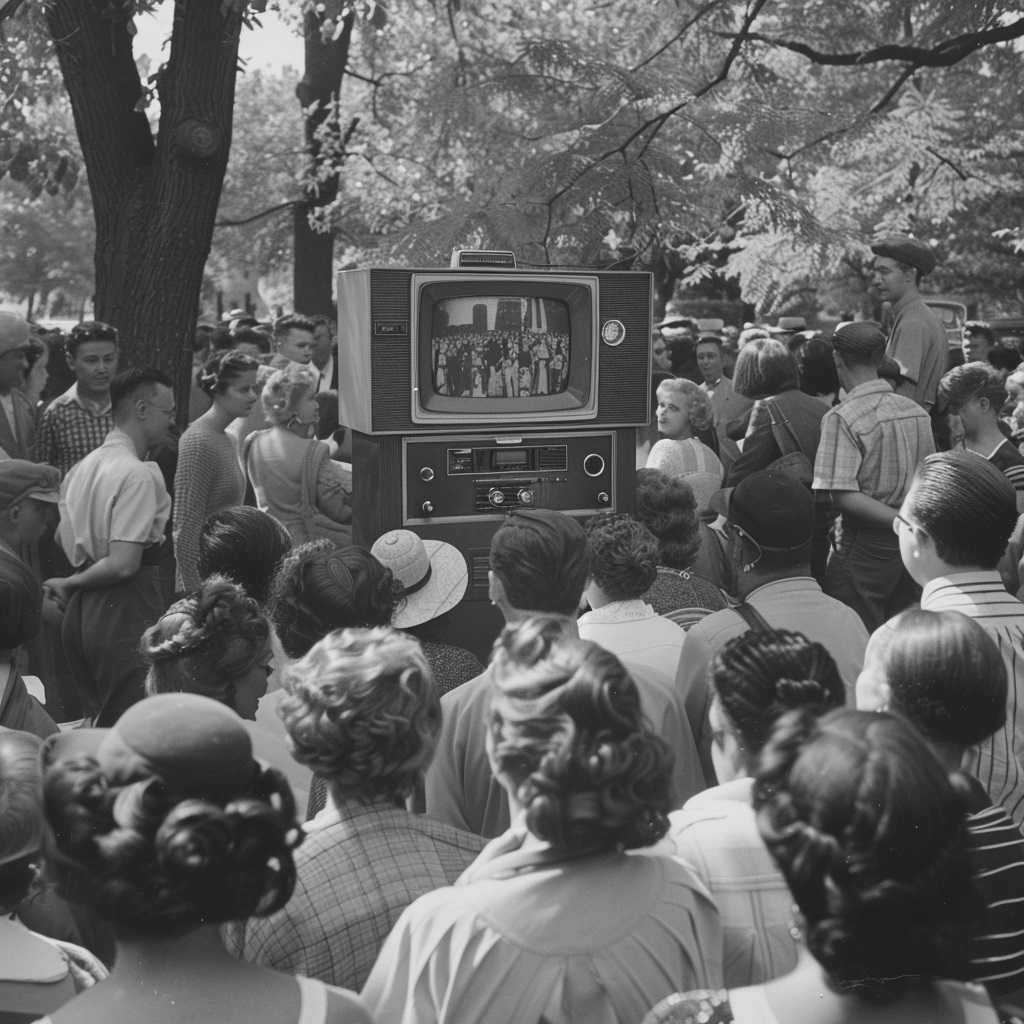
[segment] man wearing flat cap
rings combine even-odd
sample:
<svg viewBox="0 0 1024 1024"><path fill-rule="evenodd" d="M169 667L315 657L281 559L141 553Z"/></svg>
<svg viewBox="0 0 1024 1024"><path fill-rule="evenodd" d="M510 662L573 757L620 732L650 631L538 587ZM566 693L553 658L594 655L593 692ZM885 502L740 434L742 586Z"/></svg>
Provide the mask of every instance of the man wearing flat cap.
<svg viewBox="0 0 1024 1024"><path fill-rule="evenodd" d="M29 367L28 355L32 347L28 323L22 318L8 312L0 312L0 448L7 457L22 460L32 459L35 441L34 410L22 390Z"/></svg>
<svg viewBox="0 0 1024 1024"><path fill-rule="evenodd" d="M877 377L886 343L878 323L868 322L842 324L832 337L833 355L841 385L848 392L841 403L827 411L822 421L812 486L816 491L829 492L839 516L834 527L823 590L856 610L869 632L917 600L918 590L902 565L898 536L893 531L897 513L909 489L917 467L935 450L930 418L921 406L910 398L894 394L888 381Z"/></svg>
<svg viewBox="0 0 1024 1024"><path fill-rule="evenodd" d="M875 256L872 271L872 282L881 300L891 303L895 319L888 337L885 354L898 364L902 381L897 389L898 393L911 398L927 411L935 402L938 382L947 367L948 345L945 330L938 316L922 299L918 290L920 279L935 269L936 257L928 245L909 236L896 234L881 237L870 247Z"/></svg>

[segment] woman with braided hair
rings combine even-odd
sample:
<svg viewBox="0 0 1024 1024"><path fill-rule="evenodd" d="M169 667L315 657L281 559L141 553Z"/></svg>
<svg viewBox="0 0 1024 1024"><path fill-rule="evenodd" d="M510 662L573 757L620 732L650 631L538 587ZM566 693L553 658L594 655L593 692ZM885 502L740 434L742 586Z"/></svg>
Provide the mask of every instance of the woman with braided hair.
<svg viewBox="0 0 1024 1024"><path fill-rule="evenodd" d="M670 815L670 836L677 854L692 865L719 904L725 940L725 982L728 987L756 984L784 974L795 966L797 947L790 933L792 900L785 882L760 839L753 807L753 774L757 758L776 721L788 710L804 707L820 713L843 705L846 690L834 660L824 647L798 633L781 630L750 631L729 641L710 666L714 697L710 713L713 742L712 756L719 784L690 799L681 810Z"/></svg>
<svg viewBox="0 0 1024 1024"><path fill-rule="evenodd" d="M84 729L56 735L44 750L44 808L51 831L49 859L59 893L69 900L84 904L114 929L118 952L111 975L45 1018L45 1024L183 1024L200 1021L233 1024L272 1021L282 1024L370 1024L371 1018L354 993L237 960L223 947L218 926L230 920L273 913L288 902L295 883L294 850L302 838L289 785L280 773L254 760L249 739L239 717L220 703L199 695L176 693L148 697L129 708L112 729Z"/></svg>
<svg viewBox="0 0 1024 1024"><path fill-rule="evenodd" d="M403 1024L482 1021L492 1024L633 1024L682 977L684 986L717 986L721 979L721 936L716 909L687 866L677 859L627 855L660 840L668 825L671 753L644 721L636 686L614 654L574 636L572 621L556 616L536 616L507 626L495 646L491 665L495 682L487 748L494 774L508 794L513 822L511 830L491 842L455 886L423 896L404 912L385 944L361 994L379 1020Z"/></svg>
<svg viewBox="0 0 1024 1024"><path fill-rule="evenodd" d="M970 937L982 921L983 902L972 880L966 848L964 795L911 724L890 714L837 709L821 717L807 709L789 712L778 721L759 758L753 798L762 838L785 878L795 902L793 927L800 944L795 970L768 983L721 992L692 992L669 997L649 1014L644 1024L932 1024L997 1024L998 1017L983 988L958 981L969 976Z"/></svg>

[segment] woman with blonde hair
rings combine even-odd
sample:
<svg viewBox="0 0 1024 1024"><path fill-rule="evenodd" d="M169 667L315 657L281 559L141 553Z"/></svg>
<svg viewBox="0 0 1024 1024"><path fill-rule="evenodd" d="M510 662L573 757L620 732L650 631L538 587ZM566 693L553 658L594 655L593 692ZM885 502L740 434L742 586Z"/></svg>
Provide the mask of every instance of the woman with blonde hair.
<svg viewBox="0 0 1024 1024"><path fill-rule="evenodd" d="M636 685L613 653L573 636L574 624L558 616L536 616L508 626L496 644L491 667L495 683L487 747L493 773L508 794L514 824L510 831L492 841L456 886L423 896L405 911L385 943L361 995L380 1020L400 1023L486 1021L490 1024L535 1024L542 1020L579 1024L631 1024L683 978L687 987L714 988L722 981L722 938L716 909L685 863L671 858L629 856L627 851L652 846L667 832L672 752L645 722Z"/></svg>
<svg viewBox="0 0 1024 1024"><path fill-rule="evenodd" d="M654 444L647 459L646 468L658 469L670 476L688 478L695 491L710 493L720 485L723 474L723 466L716 453L698 438L697 433L713 428L714 412L710 396L692 381L682 378L672 378L661 382L657 389L657 426L661 439ZM706 508L706 501L699 505Z"/></svg>
<svg viewBox="0 0 1024 1024"><path fill-rule="evenodd" d="M273 373L264 386L261 399L270 427L250 435L243 444L243 462L254 489L258 506L279 520L288 531L295 545L325 538L338 546L349 545L352 539L350 495L351 491L351 472L330 459L328 446L315 438L319 415L315 394L319 378L315 372L299 365L290 365Z"/></svg>
<svg viewBox="0 0 1024 1024"><path fill-rule="evenodd" d="M481 838L409 811L409 803L433 758L441 726L441 709L429 664L415 639L390 628L338 630L322 639L300 660L289 665L283 674L287 694L280 708L295 759L327 784L327 805L305 826L306 840L296 857L298 881L289 905L267 918L254 919L228 929L229 948L245 959L355 990L365 982L383 941L404 909L420 896L456 882L484 846Z"/></svg>

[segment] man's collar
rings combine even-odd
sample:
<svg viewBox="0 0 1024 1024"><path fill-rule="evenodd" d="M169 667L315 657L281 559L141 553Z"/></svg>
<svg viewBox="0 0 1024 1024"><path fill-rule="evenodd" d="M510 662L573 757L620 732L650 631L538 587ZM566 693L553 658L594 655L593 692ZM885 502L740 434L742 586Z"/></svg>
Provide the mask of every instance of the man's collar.
<svg viewBox="0 0 1024 1024"><path fill-rule="evenodd" d="M934 579L925 584L922 591L921 606L925 607L930 599L940 591L951 591L966 592L970 587L973 591L995 589L1005 592L1001 576L997 570L983 570L979 569L947 574Z"/></svg>
<svg viewBox="0 0 1024 1024"><path fill-rule="evenodd" d="M105 406L84 397L80 392L77 380L60 398L75 402L81 409L95 415L104 415L110 412L112 408L109 393L107 394Z"/></svg>

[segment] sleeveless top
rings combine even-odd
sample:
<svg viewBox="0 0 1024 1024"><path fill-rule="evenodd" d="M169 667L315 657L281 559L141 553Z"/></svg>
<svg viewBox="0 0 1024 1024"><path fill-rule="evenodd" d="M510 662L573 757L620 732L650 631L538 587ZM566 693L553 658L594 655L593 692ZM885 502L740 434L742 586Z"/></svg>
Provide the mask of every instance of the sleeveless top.
<svg viewBox="0 0 1024 1024"><path fill-rule="evenodd" d="M296 1024L326 1024L328 1005L327 988L322 982L297 975L295 979L299 986L300 994L300 1009ZM47 1016L38 1020L35 1024L52 1024L51 1018Z"/></svg>

